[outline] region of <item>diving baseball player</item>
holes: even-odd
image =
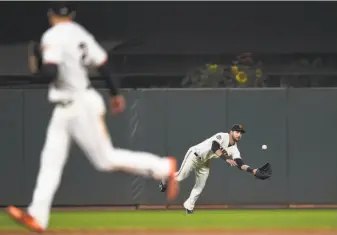
[[[235,124],[231,129],[229,133],[223,133],[221,132],[216,134],[202,142],[194,146],[190,147],[186,154],[179,170],[176,174],[176,180],[181,181],[188,177],[191,170],[195,170],[196,178],[196,182],[190,194],[190,196],[183,204],[187,214],[193,213],[196,202],[202,192],[208,178],[210,169],[209,166],[210,160],[214,158],[222,158],[228,165],[237,167],[241,170],[252,174],[257,178],[264,180],[270,177],[272,172],[270,164],[268,163],[259,168],[255,169],[252,168],[243,162],[238,149],[237,144],[240,140],[245,132],[244,128],[240,125]],[[165,192],[169,187],[164,179],[162,180],[159,186],[161,192]]]
[[[48,16],[51,26],[43,35],[40,48],[35,48],[30,65],[32,72],[50,81],[48,100],[55,105],[47,130],[45,142],[41,154],[40,166],[32,200],[26,212],[14,206],[8,206],[7,211],[11,217],[31,230],[39,232],[44,232],[48,228],[50,212],[55,194],[60,184],[62,173],[68,157],[68,152],[72,141],[76,142],[98,171],[121,171],[153,178],[157,180],[164,178],[169,181],[168,200],[172,200],[176,197],[178,190],[178,185],[174,175],[176,171],[176,160],[172,157],[165,158],[146,152],[137,152],[113,147],[104,119],[106,110],[102,96],[90,85],[87,66],[95,66],[106,80],[110,90],[112,112],[117,113],[123,111],[125,104],[124,98],[120,93],[115,81],[111,77],[107,61],[107,53],[96,41],[93,36],[80,25],[72,21],[74,12],[68,5],[57,5],[49,9]]]

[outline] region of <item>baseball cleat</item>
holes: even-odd
[[[162,180],[159,185],[160,190],[161,192],[165,192],[167,188],[166,182],[165,184]]]
[[[23,225],[30,230],[36,232],[44,232],[44,230],[36,220],[31,216],[27,213],[26,213],[22,210],[14,206],[10,206],[7,208],[7,212],[10,216],[13,219],[17,222]]]
[[[185,208],[186,212],[186,214],[193,214],[195,212],[193,210],[189,210]]]
[[[168,179],[167,188],[167,197],[169,201],[170,201],[174,200],[177,196],[179,191],[179,185],[177,180],[176,179],[175,174],[177,170],[177,162],[175,158],[171,157],[169,158],[170,164],[170,174]]]

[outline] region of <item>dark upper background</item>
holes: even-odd
[[[194,66],[204,63],[212,63],[221,60],[229,60],[241,52],[251,52],[264,58],[264,64],[276,64],[282,67],[282,63],[294,54],[305,54],[309,56],[331,57],[336,58],[337,48],[337,2],[195,2],[73,2],[77,12],[76,21],[84,25],[109,51],[117,41],[136,38],[142,41],[143,45],[118,51],[118,53],[128,55],[128,62],[126,71],[130,73],[155,73],[159,72],[182,73]],[[26,44],[31,39],[38,40],[48,26],[46,15],[48,7],[48,2],[0,2],[0,26],[2,30],[0,40],[0,75],[28,75],[27,67]]]
[[[77,20],[90,30],[99,40],[110,40],[123,38],[136,37],[143,38],[147,42],[142,52],[147,53],[224,53],[244,51],[285,53],[290,52],[336,52],[337,48],[336,40],[337,2],[257,2],[251,3],[231,2],[116,2],[73,2],[77,10]],[[48,2],[0,2],[0,18],[2,33],[0,43],[23,43],[33,38],[38,38],[47,27],[46,11],[48,6]]]

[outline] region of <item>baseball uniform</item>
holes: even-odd
[[[193,211],[196,202],[205,186],[207,179],[209,175],[210,165],[210,160],[216,158],[220,158],[212,150],[213,141],[217,141],[222,149],[227,151],[228,155],[234,159],[241,158],[240,153],[238,149],[237,144],[230,145],[229,140],[229,134],[221,132],[217,133],[209,138],[198,144],[189,148],[186,154],[179,170],[176,174],[177,181],[181,181],[188,177],[191,171],[194,170],[196,177],[196,181],[188,199],[184,203],[184,207],[188,210]]]
[[[146,152],[137,152],[113,147],[110,137],[105,125],[104,117],[106,110],[102,96],[90,84],[87,66],[99,66],[107,60],[107,53],[96,41],[94,37],[80,25],[72,21],[58,23],[44,33],[41,40],[43,64],[53,63],[58,65],[58,77],[49,85],[48,100],[56,105],[53,111],[48,127],[45,141],[41,155],[40,167],[32,201],[28,208],[28,212],[45,230],[48,226],[50,210],[54,196],[59,186],[64,166],[66,163],[71,142],[75,141],[89,159],[96,169],[102,171],[115,171],[120,170],[135,174],[151,177],[155,179],[167,178],[172,170],[172,159],[165,158]]]
[[[195,170],[196,178],[196,182],[192,190],[188,199],[183,203],[187,214],[193,213],[196,201],[197,201],[206,183],[209,174],[210,166],[210,161],[214,158],[220,158],[230,165],[235,166],[242,171],[246,172],[253,175],[258,179],[263,180],[269,179],[272,175],[271,163],[266,163],[262,166],[255,169],[244,163],[237,145],[238,141],[240,141],[242,135],[246,132],[242,125],[234,124],[228,133],[219,132],[200,143],[189,148],[186,154],[179,170],[175,175],[177,181],[181,181],[188,177],[188,176],[193,168]],[[161,192],[165,192],[169,186],[163,179],[159,185],[159,187]]]

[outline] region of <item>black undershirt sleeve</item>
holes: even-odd
[[[220,145],[217,141],[213,141],[212,144],[211,150],[215,153],[216,151],[220,149]]]
[[[106,81],[106,83],[109,89],[110,93],[111,96],[115,96],[119,94],[119,87],[118,83],[119,83],[118,79],[113,77],[110,71],[108,63],[107,62],[97,68],[99,73],[103,76]]]
[[[211,150],[215,153],[217,150],[221,150],[220,145],[217,141],[213,141],[212,144]],[[226,161],[226,160],[231,159],[228,155],[223,154],[220,156],[218,157],[220,158]]]
[[[40,70],[37,75],[38,77],[42,77],[50,82],[51,82],[57,78],[58,72],[58,65],[56,64],[49,63],[47,64],[42,64]]]

